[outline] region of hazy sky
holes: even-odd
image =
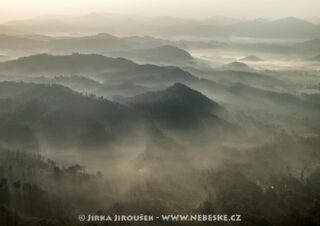
[[[293,16],[305,18],[310,18],[314,16],[320,16],[320,0],[0,0],[0,21],[4,21],[25,18],[47,14],[73,14],[77,15],[85,13],[98,12],[103,12],[125,14],[134,14],[150,16],[150,15],[161,16],[169,16],[199,18],[208,17],[216,15],[220,15],[243,18],[255,18],[259,17],[272,18],[277,18],[289,16]]]

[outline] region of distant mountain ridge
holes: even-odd
[[[148,64],[143,65],[137,64],[129,60],[122,58],[113,58],[95,54],[78,54],[76,53],[71,55],[57,55],[41,54],[24,57],[18,59],[0,63],[0,72],[10,75],[28,76],[45,75],[53,77],[63,75],[74,75],[74,74],[90,76],[104,81],[117,82],[148,82],[164,83],[176,81],[189,81],[198,80],[193,75],[175,66],[159,66]]]
[[[14,36],[10,35],[1,35],[0,33],[0,49],[9,50],[19,50],[17,51],[26,50],[31,50],[40,49],[45,47],[45,43],[41,41],[32,39],[27,37]]]
[[[11,33],[10,30],[26,30],[26,32],[50,33],[73,32],[120,33],[126,35],[133,35],[142,34],[147,35],[153,34],[206,36],[211,35],[224,36],[259,37],[272,38],[313,38],[320,37],[320,27],[308,21],[292,17],[283,18],[271,21],[260,18],[253,20],[241,20],[233,18],[219,17],[213,17],[202,20],[196,20],[167,17],[145,17],[110,14],[102,14],[95,13],[76,17],[67,17],[60,20],[56,17],[51,19],[45,18],[37,18],[26,20],[8,22],[2,25],[6,27],[2,34]]]
[[[137,61],[141,61],[151,63],[161,63],[170,65],[177,64],[187,64],[194,63],[194,59],[189,52],[186,51],[175,46],[169,45],[162,45],[160,46],[148,49],[135,49],[127,51],[115,53],[117,54],[121,57],[125,57]]]
[[[307,21],[292,17],[289,17],[271,21],[263,19],[257,19],[249,21],[241,21],[230,25],[222,26],[213,25],[205,23],[201,23],[201,21],[180,24],[165,28],[165,32],[171,35],[180,35],[203,36],[237,36],[244,37],[267,38],[313,38],[320,37],[320,27]]]
[[[115,50],[119,51],[127,49],[130,47],[130,43],[123,39],[109,34],[103,33],[98,33],[100,34],[90,36],[78,37],[62,38],[50,40],[48,44],[48,48],[52,51],[71,52],[87,52],[89,53],[96,52],[100,53],[104,51],[110,51]]]

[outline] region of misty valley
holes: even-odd
[[[313,226],[320,224],[320,25],[296,18],[243,20],[219,16],[204,20],[161,17],[122,16],[98,13],[59,19],[34,18],[0,24],[0,226],[57,225],[206,225]],[[165,222],[158,220],[147,222],[79,222],[79,214],[92,215],[108,215],[215,214],[241,215],[240,222]]]

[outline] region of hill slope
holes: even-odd
[[[192,56],[186,51],[182,49],[175,47],[176,46],[164,45],[166,46],[161,46],[149,49],[132,50],[132,51],[127,52],[122,56],[126,56],[135,59],[151,63],[164,63],[168,64],[181,63],[190,63],[194,60]]]
[[[13,76],[43,76],[43,75],[55,77],[56,76],[67,76],[76,74],[81,75],[90,76],[93,78],[98,78],[99,80],[120,83],[126,82],[155,83],[165,83],[178,81],[181,82],[196,80],[196,78],[189,73],[175,66],[166,67],[162,67],[154,65],[140,65],[123,58],[112,58],[94,54],[83,54],[61,55],[56,55],[41,54],[31,56],[19,58],[20,59],[0,63],[0,71],[1,73]]]
[[[135,114],[126,107],[116,103],[103,99],[98,99],[93,96],[84,96],[65,87],[58,85],[47,85],[27,83],[5,82],[0,82],[0,104],[1,108],[0,115],[1,120],[0,127],[0,132],[1,136],[0,143],[9,148],[21,148],[16,146],[18,144],[23,146],[33,144],[31,149],[35,149],[35,145],[44,142],[52,146],[62,150],[66,148],[78,149],[82,150],[89,149],[101,148],[109,142],[112,136],[114,140],[117,136],[123,137],[122,129],[125,125],[127,134],[129,134],[129,126],[139,120]],[[40,134],[42,139],[38,140],[36,134]],[[107,131],[112,130],[112,134]],[[29,138],[28,140],[23,140]]]
[[[148,92],[131,98],[125,98],[120,101],[144,113],[155,120],[165,121],[168,123],[186,125],[198,122],[201,120],[212,118],[216,118],[216,116],[223,108],[218,104],[205,96],[201,93],[192,89],[185,85],[180,83],[176,83],[164,90],[152,92]]]

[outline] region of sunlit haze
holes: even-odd
[[[95,12],[101,12],[121,14],[133,14],[149,16],[168,16],[197,18],[201,18],[219,15],[241,18],[257,18],[261,17],[270,18],[277,18],[289,16],[293,16],[303,18],[310,18],[319,15],[320,4],[320,0],[258,0],[174,0],[85,0],[2,0],[0,4],[0,22],[12,20],[22,19],[50,14],[61,15],[76,15]]]

